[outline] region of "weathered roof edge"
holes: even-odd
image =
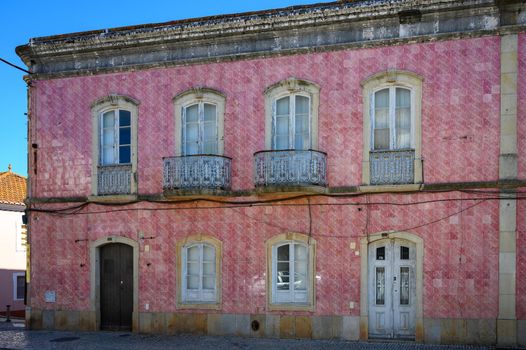
[[[489,30],[497,32],[501,27],[501,8],[508,6],[525,6],[522,0],[368,0],[355,1],[347,0],[334,2],[289,7],[280,9],[190,19],[154,24],[150,24],[44,37],[32,39],[29,44],[17,47],[16,51],[33,74],[32,78],[42,78],[60,75],[96,74],[116,70],[164,65],[187,64],[209,60],[222,60],[226,57],[237,58],[255,57],[259,55],[284,54],[312,49],[330,48],[384,41],[389,42],[398,39],[406,40],[410,38],[435,37],[456,32],[485,33]],[[457,29],[452,31],[438,28],[438,15],[442,21],[456,21]],[[462,17],[470,13],[471,20],[479,21],[478,27],[459,22],[458,16]],[[524,25],[526,20],[514,24]]]

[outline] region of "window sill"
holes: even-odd
[[[184,303],[178,302],[176,305],[177,309],[193,309],[214,310],[221,310],[221,304],[219,303],[200,303],[194,302]]]
[[[303,311],[314,312],[315,310],[315,306],[310,304],[296,303],[273,303],[268,305],[267,307],[269,311]]]
[[[136,201],[137,199],[137,195],[133,194],[123,194],[119,195],[94,195],[88,196],[88,201],[91,202],[125,202]]]
[[[413,192],[421,190],[423,188],[423,184],[403,184],[399,185],[363,185],[358,188],[359,192],[366,193],[391,192]]]

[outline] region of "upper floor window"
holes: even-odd
[[[310,97],[298,94],[291,94],[276,100],[273,108],[272,145],[272,149],[277,150],[295,149],[299,150],[311,148],[310,117],[311,117],[310,108]]]
[[[183,155],[208,154],[217,154],[218,150],[217,115],[217,105],[201,101],[184,107],[183,108],[183,119],[182,123],[183,143],[182,151]]]
[[[315,283],[314,278],[314,265],[315,241],[307,236],[296,233],[289,233],[276,236],[267,242],[268,255],[269,259],[268,264],[269,276],[268,283],[269,305],[271,309],[279,309],[288,308],[310,310],[314,308]]]
[[[189,90],[178,95],[174,99],[175,106],[176,132],[176,153],[182,156],[203,154],[222,155],[224,151],[224,142],[223,138],[224,122],[225,97],[222,93],[208,88],[198,88]]]
[[[411,90],[401,87],[392,86],[375,92],[372,97],[374,108],[372,112],[372,150],[386,150],[408,149],[412,147],[411,107]]]
[[[131,163],[131,112],[123,109],[111,109],[100,114],[101,119],[100,123],[101,127],[101,135],[100,139],[101,143],[100,148],[101,151],[100,160],[101,165],[126,164]]]
[[[422,78],[414,73],[402,71],[387,71],[376,74],[362,82],[364,103],[363,134],[364,143],[363,154],[362,181],[364,185],[385,185],[422,183],[421,144],[421,112]]]
[[[135,178],[137,163],[137,122],[139,102],[129,96],[111,95],[93,102],[92,107],[93,153],[95,157],[93,162],[92,185],[94,195],[119,195],[136,193],[137,186]]]
[[[221,272],[220,268],[221,260],[221,242],[213,237],[200,235],[196,235],[187,238],[186,240],[178,242],[177,246],[177,250],[179,258],[178,262],[179,290],[178,304],[182,307],[192,307],[219,308],[220,304],[220,290]]]
[[[266,148],[274,150],[299,150],[316,149],[318,145],[317,139],[318,132],[317,128],[318,122],[319,87],[313,83],[292,78],[274,84],[265,90],[266,121]]]

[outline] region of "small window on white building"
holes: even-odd
[[[13,300],[23,300],[25,295],[25,273],[14,273],[13,276]]]
[[[26,251],[27,239],[27,229],[26,225],[19,223],[21,222],[17,222],[15,223],[16,227],[16,251],[19,252],[24,252]]]

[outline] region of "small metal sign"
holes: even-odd
[[[56,292],[54,291],[46,291],[45,294],[44,299],[45,297],[45,302],[50,303],[55,303],[56,301]]]

